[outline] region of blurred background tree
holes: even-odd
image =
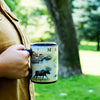
[[[76,32],[75,30],[73,21],[71,11],[72,13],[71,8],[71,4],[70,0],[45,0],[46,3],[49,11],[50,11],[50,13],[54,22],[56,34],[56,39],[59,46],[59,68],[60,72],[59,70],[59,75],[63,77],[73,76],[78,74],[82,74],[81,69],[79,57],[77,43],[76,36]]]
[[[76,26],[78,39],[79,41],[84,39],[87,40],[93,41],[97,41],[97,50],[100,50],[99,42],[100,38],[100,24],[99,26],[100,22],[100,0],[83,0],[85,1],[79,0],[74,0],[73,3],[73,8],[74,6],[73,11],[73,16]]]

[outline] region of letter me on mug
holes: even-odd
[[[31,55],[31,59],[32,73],[31,81],[35,83],[45,84],[49,83],[53,83],[57,81],[58,77],[58,47],[56,43],[35,43],[31,45],[31,50],[24,49],[28,51],[29,51]]]

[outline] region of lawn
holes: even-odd
[[[78,76],[80,75],[73,77],[66,78],[62,79],[60,76],[57,82],[52,84],[35,84],[35,99],[38,100],[100,100],[100,69],[99,71],[100,67],[100,52],[96,51],[96,43],[94,42],[82,42],[80,46],[79,47],[80,60],[81,62],[82,71],[84,75],[85,76]]]
[[[85,74],[96,75],[100,75],[100,51],[95,50],[97,49],[96,44],[96,42],[82,42],[80,46],[79,47],[79,51],[81,64],[83,73]]]

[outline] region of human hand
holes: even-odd
[[[29,62],[28,57],[29,59],[29,53],[26,51],[21,50],[26,48],[22,45],[14,45],[10,47],[3,52],[0,56],[0,77],[4,77],[12,79],[21,78],[28,76],[29,72],[28,71],[28,66]]]

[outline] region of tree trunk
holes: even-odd
[[[100,34],[98,32],[97,37],[97,51],[99,51],[100,50],[100,46],[99,42],[100,38]]]
[[[57,42],[59,46],[59,75],[61,75],[63,77],[74,76],[72,75],[82,74],[81,69],[79,58],[78,49],[77,45],[76,34],[75,29],[73,23],[71,12],[70,4],[69,0],[45,0],[46,4],[51,15],[55,25],[56,34],[57,38]]]

